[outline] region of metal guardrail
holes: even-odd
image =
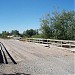
[[[14,64],[18,64],[16,62],[12,57],[8,51],[3,44],[3,43],[0,42],[0,63],[3,63],[8,64],[8,60],[6,55],[8,55],[8,56],[10,59]]]
[[[55,45],[59,47],[62,47],[71,48],[75,47],[75,41],[65,40],[60,40],[52,39],[48,39],[36,38],[27,38],[27,40],[26,38],[27,42],[32,42],[37,43],[46,44],[51,45],[49,44]]]

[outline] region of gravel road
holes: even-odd
[[[0,64],[0,73],[7,73],[5,74],[14,73],[24,73],[34,75],[74,75],[75,71],[74,72],[75,60],[74,61],[75,57],[74,53],[71,52],[66,50],[67,49],[64,49],[56,47],[50,47],[50,48],[42,46],[43,45],[32,43],[19,41],[17,40],[5,40],[1,39],[0,42],[2,42],[5,46],[8,51],[15,60],[18,63],[16,64],[11,63],[13,62],[9,62],[9,64]]]

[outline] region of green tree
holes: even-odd
[[[20,35],[19,31],[17,30],[12,30],[11,33],[11,35],[18,36]]]
[[[35,36],[37,32],[35,31],[37,30],[29,29],[31,30],[27,30],[23,32],[23,36],[32,37],[34,34]]]
[[[0,32],[0,37],[1,39],[2,35]]]
[[[51,20],[50,14],[48,14],[43,18],[41,20],[41,28],[40,29],[42,33],[44,38],[48,38],[52,37],[52,32],[53,32],[51,24],[52,23]]]
[[[41,19],[41,30],[44,37],[45,38],[51,38],[60,39],[73,40],[75,39],[75,12],[73,11],[62,11],[61,13],[55,12],[54,12],[53,16],[49,17],[51,16],[49,14],[44,17],[46,18]]]
[[[2,31],[2,38],[7,38],[7,37],[9,34],[10,33],[6,31]]]
[[[73,40],[75,37],[75,20],[74,15],[75,17],[75,12],[73,11],[68,11],[70,12],[63,11],[61,14],[57,13],[54,14],[54,17],[52,17],[52,24],[54,27],[54,35],[56,39],[64,39]]]

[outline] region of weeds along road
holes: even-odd
[[[6,74],[13,73],[25,73],[33,75],[39,75],[37,74],[42,75],[74,75],[74,53],[72,53],[63,49],[56,47],[52,47],[48,48],[38,44],[31,43],[25,42],[14,40],[5,40],[1,39],[0,42],[2,42],[8,51],[17,63],[18,64],[13,64],[11,61],[7,64],[0,64],[0,73],[8,73]]]

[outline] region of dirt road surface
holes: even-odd
[[[0,73],[7,73],[5,74],[14,73],[24,73],[34,75],[74,75],[75,71],[74,70],[75,62],[74,58],[75,60],[75,55],[74,55],[75,53],[73,53],[64,49],[56,47],[50,47],[50,48],[42,46],[43,45],[33,43],[25,42],[14,40],[5,40],[1,39],[0,42],[2,42],[8,51],[15,60],[17,63],[18,64],[13,64],[11,61],[7,64],[0,64]]]

